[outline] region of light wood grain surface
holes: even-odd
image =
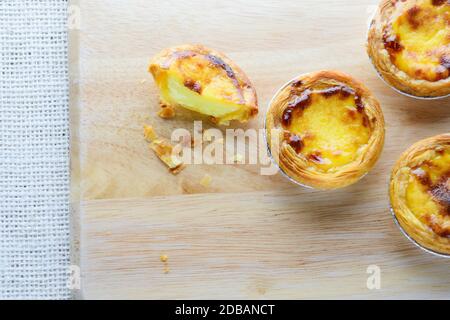
[[[365,53],[364,43],[369,15],[378,1],[327,0],[319,1],[229,1],[84,0],[75,2],[81,13],[81,29],[71,31],[70,42],[73,232],[74,263],[81,265],[82,287],[75,295],[85,298],[450,298],[450,261],[429,255],[416,248],[400,234],[389,212],[387,184],[390,169],[401,152],[417,140],[450,130],[450,100],[420,101],[401,96],[387,87],[376,75]],[[142,135],[142,124],[152,124],[159,133],[168,138],[175,127],[191,129],[197,116],[186,111],[169,121],[154,116],[158,106],[158,92],[146,70],[149,58],[163,48],[183,43],[201,43],[224,52],[244,69],[255,85],[260,103],[260,116],[243,128],[261,128],[268,101],[279,87],[298,74],[321,69],[337,69],[351,74],[365,83],[380,100],[387,122],[386,144],[382,157],[372,172],[359,183],[343,190],[328,192],[311,191],[295,186],[279,175],[261,176],[257,165],[192,165],[177,176],[172,176],[149,149]],[[369,290],[366,285],[368,265],[381,267],[381,290]],[[206,172],[214,178],[208,189],[198,183]],[[166,265],[159,260],[162,254],[170,257]],[[211,125],[204,121],[205,129]]]

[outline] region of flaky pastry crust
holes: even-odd
[[[431,67],[435,70],[425,70],[430,66],[424,67],[421,61],[416,69],[410,67],[407,73],[396,65],[395,54],[401,54],[405,49],[402,37],[393,31],[393,23],[401,16],[405,24],[411,24],[405,29],[414,31],[421,27],[428,28],[432,18],[428,17],[428,13],[421,15],[421,11],[425,6],[429,12],[438,7],[450,6],[450,2],[446,0],[409,0],[405,1],[395,0],[382,0],[371,24],[368,35],[367,50],[369,56],[381,77],[389,84],[401,92],[414,96],[428,98],[444,97],[450,94],[450,12],[440,13],[441,19],[446,25],[440,27],[436,32],[446,33],[441,42],[436,46],[426,52],[433,60],[440,59],[438,65]],[[416,60],[416,52],[409,52],[405,56]],[[420,46],[418,38],[414,43]],[[407,63],[408,58],[404,59],[403,64]]]
[[[367,173],[374,166],[380,155],[384,145],[385,127],[383,114],[379,103],[365,86],[348,75],[338,71],[320,71],[302,75],[291,81],[280,90],[271,101],[266,117],[265,129],[269,149],[274,160],[282,171],[284,173],[299,184],[319,189],[334,189],[347,186],[354,183]],[[282,123],[286,120],[286,110],[292,107],[292,101],[298,101],[307,92],[316,91],[328,97],[337,90],[344,90],[340,94],[345,96],[354,95],[358,106],[358,111],[347,110],[359,114],[363,120],[364,126],[368,128],[369,133],[367,142],[358,147],[353,160],[339,167],[324,171],[312,164],[318,159],[313,155],[303,154],[298,148],[300,139],[286,141],[286,125]]]
[[[423,248],[436,253],[450,256],[450,215],[449,217],[450,199],[450,171],[444,172],[443,177],[434,178],[438,181],[433,182],[428,179],[430,179],[420,167],[427,164],[438,156],[450,151],[450,133],[447,133],[419,141],[402,154],[392,171],[390,182],[390,200],[393,213],[400,226],[409,237]],[[422,216],[416,215],[408,204],[407,194],[408,186],[419,175],[418,181],[426,187],[426,193],[432,198],[437,198],[436,202],[441,202],[438,206],[437,212],[427,212]],[[427,205],[426,201],[423,201],[425,207]],[[447,171],[450,167],[450,164],[448,164]]]

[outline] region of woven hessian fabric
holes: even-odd
[[[67,35],[66,26],[67,0],[0,0],[0,299],[66,299],[71,297],[67,285],[67,277],[69,261],[69,173]]]

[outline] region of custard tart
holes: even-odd
[[[450,94],[450,0],[383,0],[370,26],[368,37],[368,53],[374,65],[384,80],[399,91],[413,96],[430,98],[443,97]]]
[[[423,248],[432,252],[450,257],[450,133],[423,140],[415,144],[401,156],[393,169],[390,181],[390,197],[392,210],[399,225],[411,240]]]
[[[383,148],[385,132],[384,118],[379,103],[365,86],[350,76],[337,71],[320,71],[300,76],[291,81],[280,90],[271,101],[266,117],[265,130],[268,147],[273,159],[285,175],[298,184],[318,189],[334,189],[347,186],[354,183],[367,173],[375,164]]]
[[[211,117],[213,121],[219,124],[227,124],[232,120],[237,120],[241,122],[245,122],[256,115],[258,111],[257,99],[255,89],[246,75],[234,62],[221,53],[200,45],[184,45],[164,50],[151,59],[149,70],[160,90],[160,97],[163,115],[167,114],[166,110],[170,110],[170,114],[173,114],[173,108],[179,106]]]

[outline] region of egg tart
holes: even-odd
[[[153,76],[160,91],[161,106],[172,112],[173,108],[179,106],[205,115],[209,115],[213,121],[219,124],[227,124],[234,119],[244,123],[258,113],[257,99],[255,89],[246,75],[237,65],[223,54],[200,45],[184,45],[176,47],[165,49],[152,59],[148,70]]]
[[[403,230],[416,244],[429,251],[450,257],[450,134],[444,134],[420,141],[414,145],[401,156],[393,169],[390,182],[390,197],[392,210],[398,223]]]
[[[374,65],[384,80],[399,91],[413,96],[430,98],[443,97],[450,94],[450,0],[383,0],[370,26],[368,37],[368,53]]]
[[[348,75],[337,71],[321,71],[300,76],[291,81],[280,90],[271,101],[266,117],[266,135],[270,153],[282,172],[299,184],[319,189],[333,189],[347,186],[354,183],[367,173],[375,164],[382,150],[384,142],[384,118],[379,103],[365,86]]]

